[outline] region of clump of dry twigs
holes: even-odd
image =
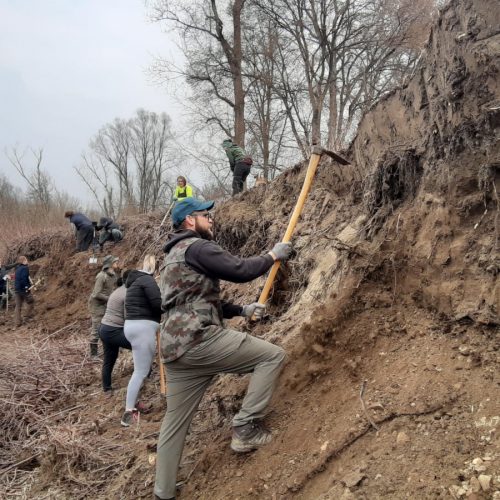
[[[52,229],[47,229],[29,238],[21,238],[10,243],[7,250],[6,261],[9,262],[14,261],[20,255],[25,255],[31,261],[38,259],[47,255],[64,255],[67,253],[68,241],[71,237],[70,230]]]
[[[42,488],[44,481],[48,484],[56,479],[58,483],[65,482],[64,491],[74,491],[72,498],[82,498],[81,489],[85,485],[85,495],[95,490],[109,479],[109,475],[123,469],[114,462],[111,450],[118,446],[100,437],[98,446],[92,437],[96,435],[95,422],[80,422],[80,413],[85,404],[81,402],[84,388],[95,382],[95,375],[88,365],[86,338],[78,334],[80,330],[76,322],[65,328],[65,339],[57,331],[45,336],[40,330],[34,330],[29,341],[23,340],[13,345],[4,353],[0,371],[0,403],[3,409],[0,421],[0,496],[7,498],[17,494],[26,497],[36,478],[37,488]],[[41,466],[43,474],[36,474],[36,469]]]

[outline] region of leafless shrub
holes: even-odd
[[[57,483],[64,483],[64,490],[72,492],[72,498],[80,498],[109,480],[109,475],[117,473],[121,470],[111,452],[117,446],[101,436],[98,441],[88,437],[97,433],[94,422],[80,422],[79,411],[85,404],[80,403],[84,388],[94,382],[94,373],[88,367],[86,339],[78,335],[80,329],[76,322],[60,330],[49,334],[41,330],[35,330],[29,340],[16,343],[5,353],[0,368],[0,401],[4,409],[0,421],[0,494],[4,499],[28,490],[33,477],[29,472],[41,466],[43,474],[37,476],[39,484],[41,476],[49,485],[57,476]],[[58,338],[64,329],[64,338]]]

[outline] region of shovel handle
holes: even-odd
[[[165,396],[166,394],[166,382],[165,369],[164,365],[162,361],[161,354],[160,332],[159,329],[156,332],[157,347],[158,353],[158,360],[160,376],[160,391],[161,395]]]
[[[290,242],[299,218],[302,212],[306,199],[311,187],[314,176],[321,158],[321,154],[313,152],[311,156],[307,171],[301,191],[284,236],[282,240],[285,243]],[[273,285],[275,278],[281,263],[280,261],[275,261],[269,273],[258,301],[261,305],[266,303]]]

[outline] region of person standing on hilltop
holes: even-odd
[[[120,268],[118,263],[119,259],[113,255],[109,255],[104,258],[101,271],[97,274],[94,287],[88,301],[88,305],[91,316],[90,355],[95,358],[98,354],[99,330],[101,322],[106,310],[106,305],[111,294],[116,287],[117,280],[120,275]]]
[[[92,222],[88,217],[81,213],[76,213],[72,211],[66,211],[64,215],[65,218],[69,218],[70,223],[74,224],[76,232],[76,252],[86,251],[92,245],[94,238],[94,226]]]
[[[193,197],[193,190],[191,186],[187,182],[185,176],[178,176],[177,181],[177,185],[173,195],[173,201],[180,201],[184,199]]]
[[[22,323],[21,312],[23,303],[27,303],[26,319],[32,319],[34,312],[34,300],[31,291],[32,284],[29,273],[28,260],[26,256],[19,256],[15,273],[15,327],[20,327]]]
[[[233,196],[243,191],[244,183],[250,172],[251,166],[253,162],[251,157],[246,155],[244,149],[237,145],[230,139],[227,139],[222,142],[222,146],[224,149],[229,160],[230,168],[233,173],[233,182],[232,184]]]
[[[252,374],[247,392],[239,412],[234,416],[231,448],[237,452],[249,452],[270,442],[271,436],[262,423],[285,358],[285,351],[280,347],[242,332],[226,328],[222,319],[237,316],[260,319],[263,315],[266,306],[256,303],[241,306],[221,301],[219,279],[239,283],[248,282],[266,273],[276,260],[284,261],[290,258],[292,247],[290,243],[278,243],[267,254],[244,259],[230,254],[213,241],[211,209],[215,206],[213,201],[204,202],[193,198],[177,204],[173,209],[172,216],[175,231],[169,235],[164,250],[166,254],[160,277],[160,285],[164,318],[161,327],[161,350],[167,373],[167,411],[161,427],[157,448],[156,477],[154,491],[155,499],[173,499],[176,494],[176,478],[187,432],[199,404],[213,377],[220,373]]]

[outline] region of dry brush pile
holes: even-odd
[[[95,383],[95,374],[89,367],[90,360],[85,356],[87,340],[77,333],[81,331],[80,325],[75,322],[55,332],[48,334],[41,329],[33,329],[29,341],[25,338],[14,343],[5,354],[0,370],[0,403],[4,409],[0,423],[0,494],[4,499],[17,494],[23,496],[50,485],[52,492],[60,488],[67,492],[71,491],[71,498],[80,498],[98,490],[111,475],[121,470],[112,451],[120,446],[103,438],[95,439],[99,432],[97,421],[82,420],[81,412],[86,405],[81,402],[86,387]]]

